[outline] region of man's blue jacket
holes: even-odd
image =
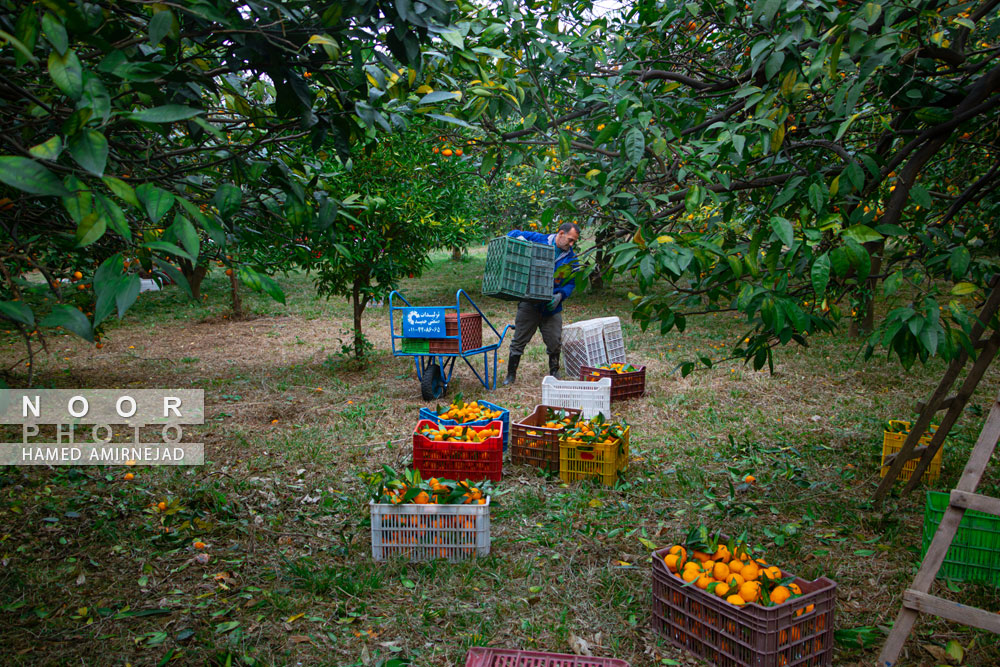
[[[575,280],[571,274],[579,269],[576,253],[571,249],[567,251],[562,251],[556,246],[554,285],[553,293],[562,294],[562,299],[555,309],[548,310],[545,303],[535,306],[544,312],[553,314],[561,312],[563,303],[570,297],[575,287]],[[544,234],[530,231],[512,230],[507,236],[538,243],[554,246],[556,234]]]

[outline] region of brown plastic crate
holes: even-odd
[[[636,371],[625,373],[617,373],[616,371],[588,366],[580,366],[580,380],[589,381],[597,381],[604,377],[611,378],[611,402],[641,397],[645,394],[646,380],[646,371],[645,366],[639,366]]]
[[[462,351],[469,351],[482,347],[482,317],[477,313],[463,313],[461,317],[462,345]],[[458,338],[429,339],[429,352],[433,354],[456,354],[460,352]],[[458,336],[458,313],[445,313],[446,336]]]
[[[512,463],[531,465],[557,473],[560,468],[560,453],[559,440],[562,429],[545,428],[540,425],[544,423],[547,409],[560,410],[579,418],[582,410],[571,408],[564,408],[555,406],[537,405],[533,412],[517,423],[511,424],[510,450]]]
[[[719,667],[816,667],[832,665],[836,584],[823,576],[811,582],[795,578],[804,595],[780,605],[765,607],[757,603],[736,606],[700,588],[686,585],[683,579],[668,570],[663,560],[669,548],[654,552],[652,569],[653,597],[652,627],[673,644]],[[795,576],[783,570],[782,577]],[[812,611],[806,611],[809,605],[813,606]]]
[[[467,654],[465,667],[630,667],[629,663],[619,659],[519,650],[513,650],[483,647],[472,647]]]

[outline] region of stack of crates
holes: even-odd
[[[567,325],[563,329],[563,345],[562,349],[566,372],[569,377],[579,377],[581,367],[586,366],[594,367],[614,363],[627,363],[625,345],[619,317],[609,317],[607,318],[597,318]]]
[[[487,245],[487,257],[483,275],[482,294],[506,300],[523,301],[550,301],[553,295],[552,289],[554,272],[555,250],[554,246],[533,243],[511,237],[504,236],[492,239]]]
[[[1000,517],[983,512],[967,509],[937,574],[938,578],[959,581],[978,581],[1000,588]],[[923,530],[922,557],[926,553],[949,504],[949,493],[928,491]]]

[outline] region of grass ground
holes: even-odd
[[[733,534],[745,531],[768,560],[809,579],[823,574],[837,582],[837,629],[873,628],[866,648],[841,634],[834,664],[871,664],[920,561],[924,491],[872,508],[869,499],[877,483],[882,425],[889,418],[910,418],[916,401],[927,397],[944,369],[939,360],[906,373],[895,362],[859,360],[857,342],[843,335],[815,337],[808,348],[781,349],[773,375],[728,362],[684,378],[670,371],[697,352],[719,358],[743,329],[731,315],[702,318],[681,334],[642,333],[629,319],[624,283],[597,293],[578,292],[565,308],[566,322],[611,314],[622,316],[631,361],[647,364],[648,397],[615,408],[632,426],[633,461],[615,490],[588,484],[565,485],[525,467],[507,467],[493,499],[491,556],[471,563],[373,563],[362,474],[407,464],[409,433],[422,404],[412,364],[390,354],[387,307],[371,307],[365,317],[366,333],[376,347],[369,365],[360,369],[341,355],[350,320],[346,301],[318,299],[308,278],[296,274],[283,280],[288,306],[248,295],[254,319],[229,320],[224,276],[214,272],[205,283],[206,301],[189,304],[173,289],[143,295],[124,321],[111,327],[102,350],[65,335],[50,339],[50,354],[36,360],[37,387],[204,388],[207,420],[189,439],[205,441],[208,464],[193,469],[141,468],[128,483],[121,468],[0,469],[0,637],[7,663],[376,665],[396,657],[427,666],[462,665],[468,646],[485,645],[565,652],[583,639],[597,655],[621,657],[635,666],[699,664],[650,631],[650,555],[642,540],[669,545],[698,523]],[[920,621],[900,665],[938,664],[933,651],[955,638],[967,647],[964,665],[1000,665],[997,637],[933,620]],[[463,263],[435,254],[432,269],[401,287],[414,305],[447,305],[461,286],[477,297],[483,259],[479,250]],[[465,367],[458,367],[451,392],[501,403],[519,418],[538,403],[546,359],[538,336],[524,357],[517,385],[488,394]],[[1000,381],[996,370],[988,374],[947,444],[943,477],[933,487],[946,490],[956,482]],[[1000,609],[998,590],[980,585],[940,583],[938,593],[990,609]],[[17,340],[4,336],[0,362],[25,378]],[[514,308],[510,303],[478,299],[491,321],[510,324]],[[1000,477],[991,468],[981,488],[1000,496]],[[195,561],[194,540],[206,542],[207,564]],[[170,514],[149,509],[161,500],[170,504]],[[748,473],[758,480],[753,487],[739,484]]]

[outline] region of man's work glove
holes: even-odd
[[[554,310],[560,303],[563,297],[561,293],[556,293],[551,301],[547,303],[545,308],[550,311]]]

